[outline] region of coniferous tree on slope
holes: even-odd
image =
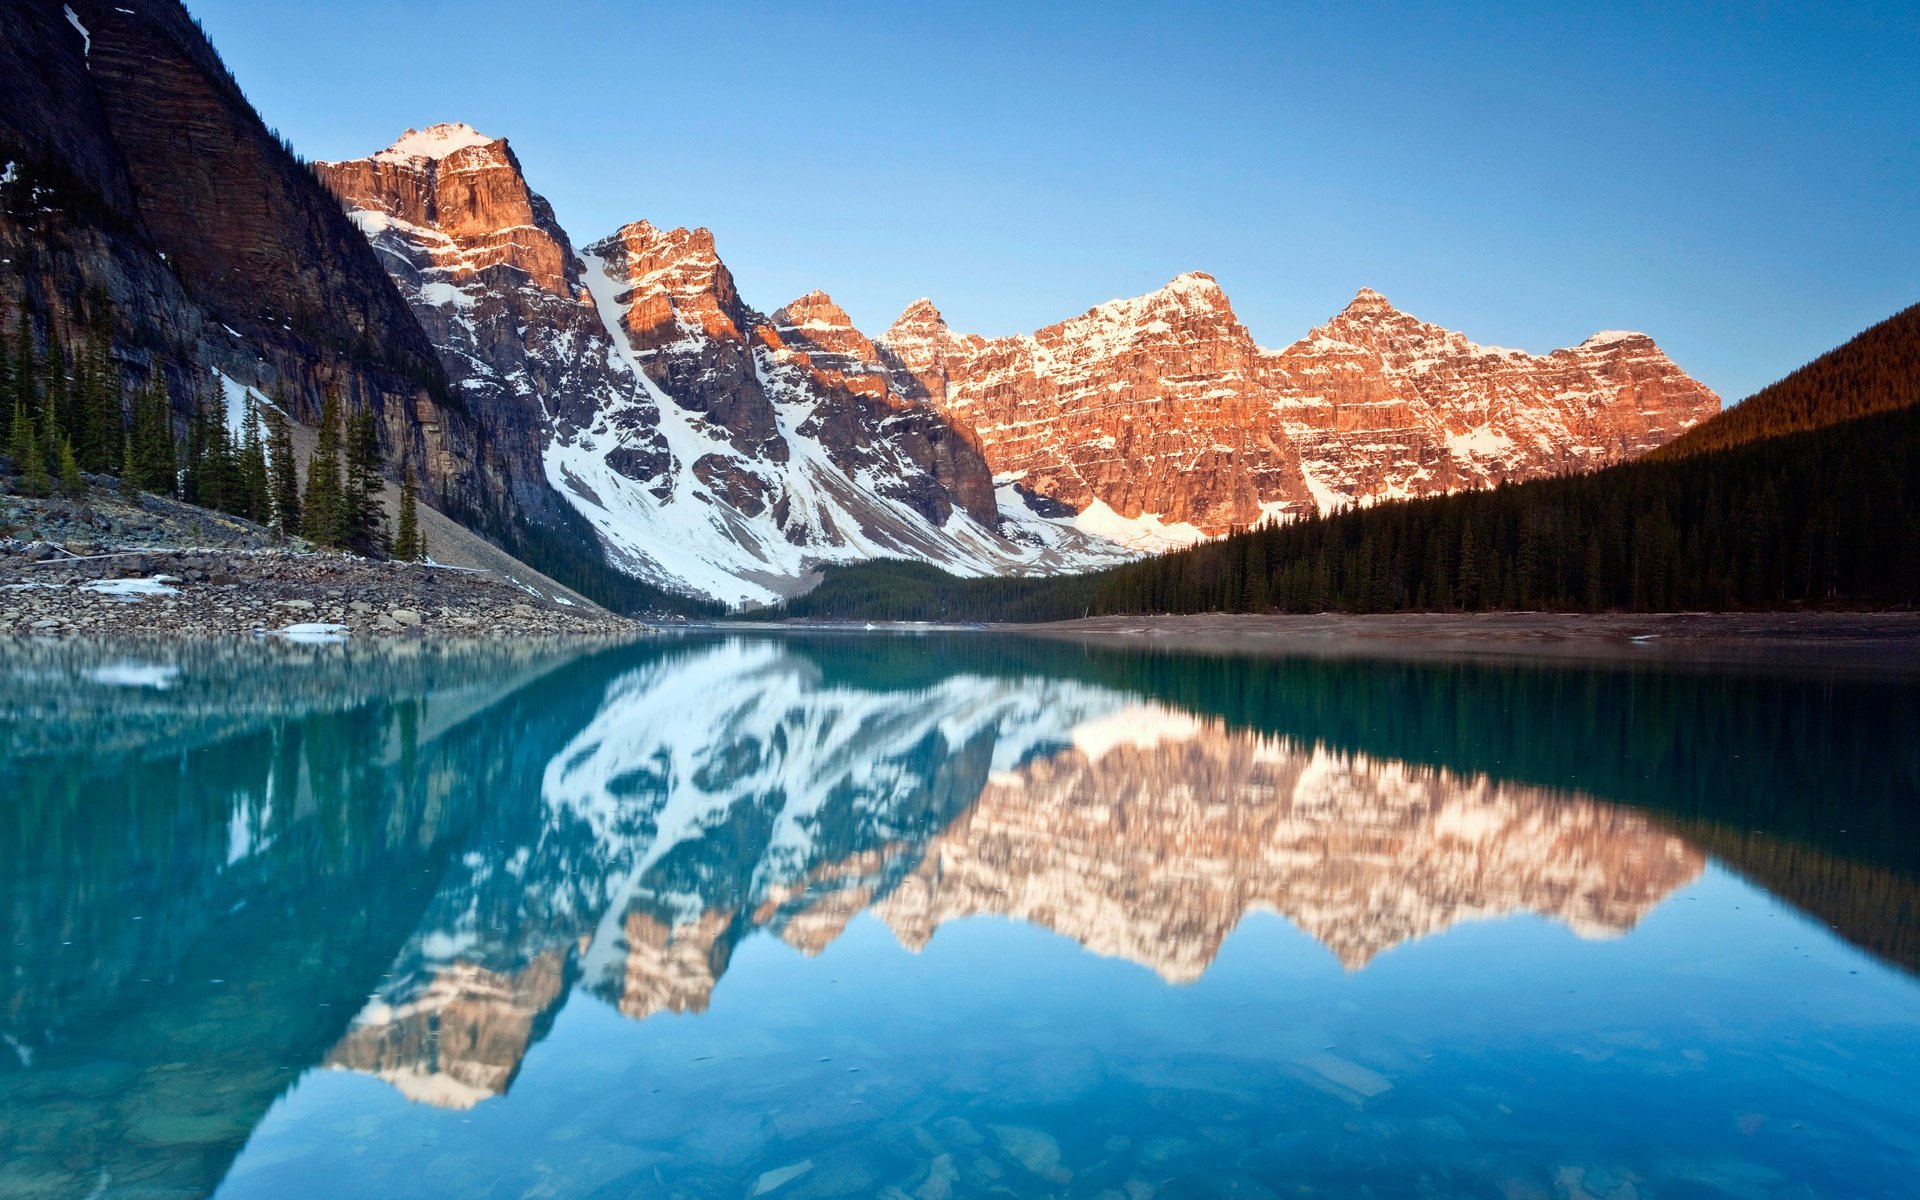
[[[364,552],[378,555],[387,553],[385,518],[380,499],[384,484],[382,455],[376,419],[371,408],[363,406],[356,410],[348,426],[346,437],[346,543]]]
[[[169,496],[176,495],[178,488],[177,457],[172,427],[171,404],[165,383],[157,374],[134,398],[131,428],[125,444],[123,471],[123,492],[130,494],[146,491]]]
[[[91,330],[85,353],[85,384],[81,398],[82,435],[75,438],[75,448],[82,468],[103,474],[117,471],[124,419],[120,375],[112,354],[110,330],[101,323]]]
[[[63,440],[59,465],[59,489],[62,496],[71,501],[79,501],[85,499],[89,491],[89,485],[81,469],[71,442]]]
[[[268,486],[272,525],[281,536],[291,536],[302,529],[300,487],[289,423],[284,415],[285,403],[284,392],[276,390],[274,406],[266,413],[269,482]]]
[[[406,561],[422,561],[426,554],[425,539],[420,529],[417,507],[417,489],[411,465],[407,464],[403,469],[400,505],[397,533],[394,539],[392,553],[394,558]]]
[[[239,514],[257,523],[266,524],[272,519],[272,508],[268,468],[257,406],[249,399],[246,410],[245,429],[238,451],[236,477],[240,492],[242,510]]]
[[[0,401],[5,401],[3,406],[10,414],[11,408],[13,376],[12,347],[10,335],[4,327],[0,327]]]
[[[37,424],[23,403],[16,397],[9,425],[8,456],[17,479],[16,486],[22,494],[36,496],[46,494],[46,467]]]
[[[301,506],[301,532],[310,542],[331,548],[343,548],[346,544],[350,526],[346,509],[347,495],[344,475],[340,399],[337,390],[329,388],[324,400],[317,444],[308,466],[306,486]]]
[[[233,466],[230,435],[227,429],[223,407],[218,398],[201,389],[195,393],[192,417],[189,421],[184,496],[191,503],[224,512],[233,512]]]
[[[25,406],[30,414],[38,412],[38,392],[35,381],[40,371],[30,323],[24,306],[17,315],[13,363],[11,400]]]
[[[70,407],[66,357],[59,340],[50,327],[48,343],[41,359],[44,376],[40,410],[36,416],[43,443],[43,451],[46,463],[57,463],[60,443],[69,427]]]

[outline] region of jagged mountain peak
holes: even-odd
[[[1170,309],[1180,313],[1203,314],[1220,314],[1232,320],[1231,304],[1224,290],[1212,275],[1197,271],[1180,274],[1156,290],[1138,296],[1108,301],[1089,310],[1081,319],[1123,324],[1140,324],[1155,320],[1157,315]]]
[[[1385,295],[1369,287],[1361,287],[1343,311],[1342,315],[1359,315],[1391,313],[1398,311]]]
[[[1224,291],[1212,276],[1198,271],[1179,275],[1153,291],[1096,305],[1080,315],[1036,332],[1033,336],[1045,345],[1060,342],[1081,344],[1086,351],[1101,355],[1117,345],[1161,338],[1172,327],[1193,325],[1216,329],[1238,328],[1237,318]]]
[[[777,325],[806,332],[810,330],[825,331],[842,331],[855,329],[851,316],[824,291],[816,289],[798,297],[773,313],[772,318]]]
[[[822,562],[881,556],[919,558],[970,574],[1018,565],[1091,564],[1198,540],[1234,527],[1338,506],[1605,465],[1667,439],[1719,404],[1639,335],[1605,333],[1546,357],[1483,346],[1396,309],[1380,292],[1363,287],[1340,313],[1282,352],[1260,349],[1212,273],[1185,271],[1145,294],[1109,301],[1030,334],[991,338],[954,331],[930,299],[915,299],[876,343],[825,290],[809,291],[769,314],[743,299],[711,229],[632,221],[575,256],[545,203],[529,191],[507,144],[459,123],[412,131],[372,158],[323,167],[369,237],[376,237],[465,389],[534,390],[555,437],[546,454],[549,482],[593,523],[615,557],[652,582],[731,600],[772,600]],[[503,290],[524,287],[495,266],[520,267],[539,290],[567,304],[529,325]],[[540,371],[523,372],[515,359],[533,324],[557,334],[533,354]],[[468,330],[497,317],[499,330],[468,346]]]
[[[506,140],[491,137],[463,123],[450,122],[431,125],[424,129],[409,129],[396,141],[376,156],[385,159],[405,158],[441,160],[463,150],[500,143]]]
[[[1653,340],[1649,335],[1637,331],[1615,330],[1602,330],[1591,335],[1578,345],[1577,349],[1588,351],[1601,351],[1627,347],[1654,346]]]
[[[882,340],[890,344],[948,334],[950,330],[944,315],[929,298],[922,297],[909,304],[887,330]]]
[[[1211,302],[1215,299],[1225,300],[1224,290],[1213,275],[1200,271],[1189,271],[1176,276],[1161,288],[1159,292],[1187,298],[1196,298]]]
[[[602,243],[617,241],[626,243],[630,247],[642,246],[669,250],[680,256],[706,255],[718,259],[717,246],[713,232],[705,227],[663,227],[645,219],[624,224]]]

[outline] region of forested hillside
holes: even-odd
[[[1819,428],[1852,418],[1904,407],[1920,401],[1920,304],[1896,314],[1648,455],[1657,459],[1671,459],[1750,442],[1757,439]]]
[[[1357,509],[1244,532],[1188,550],[1090,575],[1053,579],[962,580],[896,562],[830,571],[817,591],[788,603],[782,613],[800,617],[1035,621],[1117,613],[1262,612],[1537,609],[1641,611],[1912,604],[1920,592],[1920,311],[1910,309],[1753,397],[1754,416],[1689,453],[1664,454],[1591,474]]]

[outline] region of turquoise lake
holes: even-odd
[[[556,1197],[1467,1197],[1525,1200],[1920,1196],[1920,681],[1906,673],[1650,662],[1240,658],[992,635],[708,635],[624,645],[160,646],[25,643],[0,654],[0,1198]]]

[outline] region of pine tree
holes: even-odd
[[[62,495],[69,500],[77,502],[86,498],[89,490],[88,482],[81,470],[71,442],[63,440],[59,462],[59,488]]]
[[[0,407],[4,407],[9,414],[8,434],[10,443],[12,402],[14,395],[14,367],[11,342],[10,337],[4,328],[0,328]]]
[[[13,404],[9,425],[8,454],[12,470],[17,474],[24,474],[26,462],[39,436],[27,408],[17,397]]]
[[[224,396],[217,387],[211,394],[203,391],[197,394],[189,430],[186,498],[204,507],[245,516],[244,482],[239,477],[238,455],[226,419]]]
[[[30,415],[37,411],[38,395],[35,380],[39,372],[31,325],[23,304],[17,317],[11,400],[24,406]]]
[[[141,491],[137,457],[133,445],[132,434],[129,429],[122,435],[122,450],[120,458],[123,465],[118,478],[118,490],[120,497],[124,500],[137,503]]]
[[[66,356],[59,339],[55,337],[50,321],[48,342],[42,361],[44,377],[41,405],[38,419],[47,461],[57,462],[60,442],[68,435],[70,411]]]
[[[384,553],[386,539],[384,514],[379,500],[383,488],[382,457],[376,420],[370,407],[362,407],[355,412],[348,429],[346,450],[347,458],[347,540],[355,547],[375,553]]]
[[[76,440],[76,449],[85,468],[97,472],[113,472],[119,468],[124,425],[121,377],[113,357],[110,336],[104,331],[97,331],[89,342],[84,437]]]
[[[425,544],[419,528],[417,505],[417,489],[411,465],[407,464],[403,469],[398,529],[394,540],[392,553],[394,558],[409,561],[419,561],[425,558]]]
[[[241,515],[262,525],[270,520],[272,511],[269,476],[257,407],[249,400],[247,407],[245,432],[238,452],[237,475],[242,503]]]
[[[317,445],[309,463],[302,507],[302,534],[317,545],[337,548],[345,545],[349,526],[345,505],[347,498],[342,472],[342,460],[340,399],[337,391],[329,389],[324,401]]]
[[[135,398],[132,427],[123,472],[133,477],[132,490],[174,496],[178,490],[176,449],[172,430],[171,403],[164,381],[157,374]]]
[[[183,494],[184,500],[206,507],[215,507],[217,482],[213,477],[217,470],[208,460],[208,444],[211,431],[207,407],[201,394],[195,391],[187,424]]]
[[[36,423],[30,417],[22,424],[16,422],[16,430],[24,433],[17,450],[16,467],[19,477],[18,486],[22,494],[39,497],[48,495],[51,489],[42,439],[38,434]]]
[[[285,407],[285,393],[276,388],[275,407],[267,413],[268,487],[273,527],[283,538],[301,529],[300,488],[289,423],[284,415]]]

